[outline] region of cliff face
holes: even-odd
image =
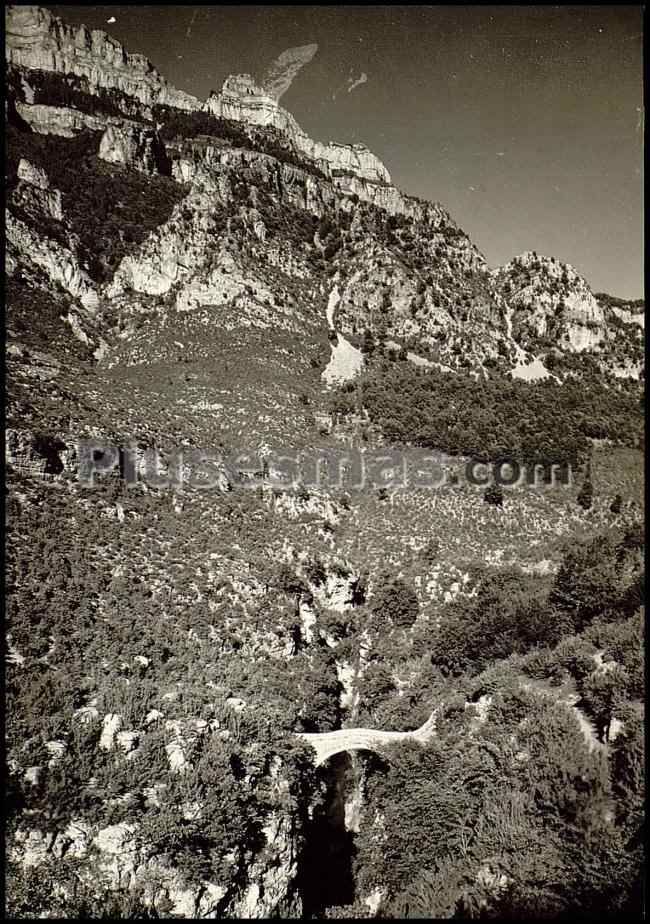
[[[391,185],[390,175],[379,159],[363,145],[325,144],[310,139],[301,129],[291,114],[279,106],[275,98],[256,85],[250,75],[236,75],[228,78],[220,92],[209,96],[204,108],[216,116],[240,122],[274,128],[290,138],[297,150],[316,162],[327,174],[332,175],[337,171],[342,171],[372,182]]]
[[[98,131],[103,130],[108,122],[106,117],[84,113],[68,107],[53,106],[40,104],[28,104],[16,100],[15,107],[18,115],[31,129],[39,134],[47,135],[52,134],[64,137],[71,138],[83,130]]]
[[[566,350],[580,352],[601,346],[606,336],[605,315],[586,282],[570,265],[527,251],[497,270],[494,275],[497,286],[511,307],[513,332],[523,348],[534,349],[544,340],[554,342]]]
[[[143,55],[128,53],[121,44],[102,31],[68,25],[43,8],[35,6],[9,6],[6,11],[6,59],[9,64],[22,68],[73,74],[87,80],[90,91],[101,89],[114,89],[134,97],[146,105],[163,104],[187,110],[200,109],[200,102],[190,95],[171,87]]]
[[[58,283],[66,291],[78,299],[86,309],[94,309],[98,303],[96,291],[89,276],[80,265],[74,252],[51,238],[40,238],[28,224],[8,214],[6,226],[8,263],[10,267],[20,264],[32,264],[42,270],[52,282]]]
[[[108,125],[101,139],[98,156],[107,162],[132,167],[148,175],[170,174],[170,165],[163,144],[154,130],[132,122],[123,121]]]
[[[210,177],[220,173],[220,166],[246,169],[252,166],[269,174],[281,170],[283,183],[278,188],[278,194],[296,196],[294,205],[320,217],[326,207],[351,212],[354,198],[395,216],[403,216],[433,228],[445,223],[453,223],[447,211],[438,203],[427,202],[404,194],[397,187],[376,182],[354,173],[330,176],[325,181],[308,170],[296,165],[288,165],[260,152],[226,146],[218,139],[202,138],[167,143],[167,151],[172,163],[173,175],[181,181],[210,185]],[[486,262],[475,247],[478,261]],[[331,147],[346,147],[340,144]]]
[[[18,68],[74,75],[84,80],[90,93],[106,90],[116,90],[148,107],[163,105],[187,111],[205,110],[217,116],[252,125],[272,127],[288,137],[298,151],[316,162],[329,174],[341,171],[375,183],[390,184],[390,175],[380,160],[363,145],[325,144],[310,139],[288,112],[279,106],[277,89],[267,92],[256,85],[248,75],[233,76],[227,79],[222,90],[202,104],[198,99],[171,86],[144,56],[127,52],[121,44],[102,31],[70,26],[43,8],[32,6],[9,6],[6,12],[6,59],[8,64]]]
[[[63,220],[62,197],[60,190],[51,189],[48,177],[44,170],[33,166],[28,160],[22,159],[18,165],[18,176],[20,181],[14,193],[14,200],[20,202],[23,207],[33,214],[37,214],[42,211],[57,222]]]

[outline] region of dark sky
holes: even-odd
[[[642,234],[642,14],[640,6],[329,6],[51,6],[52,11],[71,22],[107,30],[131,51],[143,52],[174,85],[203,99],[231,73],[259,73],[287,47],[317,42],[318,55],[300,73],[281,101],[310,135],[320,140],[362,141],[382,159],[403,191],[441,202],[484,253],[490,265],[498,265],[526,249],[556,256],[576,266],[595,290],[634,298],[643,295]],[[347,93],[347,81],[365,71],[368,81]]]

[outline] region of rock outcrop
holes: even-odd
[[[63,137],[73,137],[83,130],[98,131],[103,131],[109,120],[105,117],[87,114],[71,108],[38,104],[29,104],[16,101],[15,105],[17,113],[29,126],[34,132],[47,135],[51,134]]]
[[[20,182],[12,195],[12,201],[19,202],[22,207],[35,213],[44,212],[56,221],[63,221],[62,196],[60,190],[50,188],[49,179],[45,171],[33,165],[24,158],[19,161],[17,173]]]
[[[282,811],[273,811],[268,817],[263,827],[265,846],[263,854],[255,858],[248,871],[248,884],[242,895],[235,898],[228,908],[227,915],[238,918],[262,919],[277,916],[279,907],[290,911],[289,916],[299,918],[302,908],[300,896],[295,887],[298,868],[297,830],[293,819]]]
[[[455,227],[449,213],[438,203],[425,201],[406,195],[394,186],[375,182],[351,173],[332,176],[326,180],[297,165],[280,161],[262,152],[226,146],[208,138],[172,142],[167,145],[167,152],[172,162],[172,176],[181,182],[190,182],[209,191],[217,191],[226,202],[229,198],[222,183],[229,168],[253,169],[267,182],[279,173],[276,194],[294,206],[321,217],[328,208],[337,207],[345,211],[353,210],[355,198],[384,210],[389,214],[404,216],[435,229],[442,225]],[[485,266],[485,260],[478,250],[472,246],[473,262],[477,265]]]
[[[107,162],[127,166],[149,175],[170,174],[170,165],[164,146],[155,130],[135,122],[125,121],[119,122],[111,122],[104,131],[99,145],[99,157]]]
[[[169,85],[165,79],[144,55],[128,53],[121,44],[101,30],[91,30],[84,26],[74,27],[55,17],[49,10],[36,6],[9,6],[6,11],[6,62],[18,67],[75,75],[87,81],[90,92],[115,89],[148,105],[163,104],[186,110],[200,109],[200,102],[194,97]]]
[[[18,165],[17,173],[19,178],[33,186],[46,190],[50,188],[49,178],[44,170],[33,165],[27,159],[21,158]]]
[[[380,160],[362,144],[349,145],[333,143],[325,144],[312,140],[300,127],[292,115],[277,104],[277,100],[256,84],[249,74],[231,76],[226,80],[221,91],[210,96],[205,104],[205,109],[218,117],[248,124],[274,128],[290,139],[297,150],[311,159],[328,175],[335,175],[337,171],[353,175],[370,182],[391,185],[390,175]]]
[[[80,266],[76,257],[71,251],[49,238],[41,238],[23,222],[8,214],[6,224],[8,255],[23,262],[34,264],[45,272],[52,281],[59,284],[71,295],[78,298],[84,307],[92,311],[98,306],[98,297],[94,286],[88,275]]]
[[[516,339],[526,349],[535,350],[540,340],[552,341],[568,351],[575,352],[596,348],[602,343],[606,332],[604,312],[592,293],[586,281],[568,264],[531,252],[526,252],[495,271],[493,277],[501,294],[508,302],[512,310],[512,327]]]
[[[138,250],[124,259],[107,291],[108,297],[113,297],[129,289],[154,295],[162,295],[168,292],[172,286],[192,275],[205,250],[205,245],[212,227],[210,212],[211,200],[199,192],[193,192],[174,211],[169,221],[148,238]],[[185,220],[184,213],[191,213],[191,220]]]

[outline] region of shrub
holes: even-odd
[[[486,489],[483,496],[485,502],[492,505],[499,507],[503,506],[504,497],[503,495],[503,491],[500,485],[492,484]]]
[[[585,478],[580,491],[577,496],[576,500],[579,506],[581,506],[584,510],[588,510],[592,507],[593,501],[593,486],[590,478]]]
[[[434,538],[429,540],[425,547],[420,552],[420,558],[428,564],[431,565],[437,560],[440,550],[440,541]]]
[[[419,610],[418,599],[413,589],[400,579],[392,578],[382,585],[373,598],[371,605],[372,612],[383,620],[387,620],[396,626],[409,627],[413,625],[417,618]]]

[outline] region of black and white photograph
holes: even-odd
[[[636,4],[286,5],[284,4],[5,5],[5,653],[5,917],[9,919],[445,919],[626,921],[645,917],[644,6]]]

